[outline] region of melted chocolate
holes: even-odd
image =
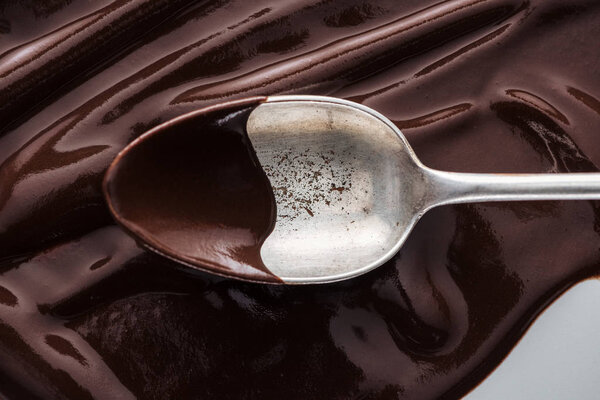
[[[366,275],[344,283],[315,287],[264,286],[180,271],[173,263],[142,248],[113,222],[102,195],[101,182],[107,167],[127,144],[159,123],[217,102],[240,97],[290,92],[331,95],[360,102],[385,114],[401,128],[420,159],[430,167],[465,172],[563,172],[596,171],[600,158],[597,134],[600,130],[600,50],[600,3],[586,0],[435,0],[153,1],[18,0],[0,3],[0,99],[0,215],[0,395],[9,399],[240,398],[335,399],[460,398],[498,364],[544,307],[576,282],[599,273],[600,210],[596,201],[479,204],[443,207],[427,213],[400,251],[389,263]]]
[[[247,117],[262,98],[230,103],[200,111],[160,126],[141,137],[119,155],[108,171],[105,180],[105,196],[115,218],[127,230],[157,252],[194,267],[247,280],[281,282],[265,266],[260,255],[261,246],[274,227],[276,216],[275,198],[269,181],[261,167],[246,132]]]

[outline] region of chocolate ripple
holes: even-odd
[[[600,77],[595,72],[600,63],[596,39],[600,34],[600,5],[588,1],[530,0],[374,1],[258,1],[98,2],[55,0],[40,2],[21,0],[0,5],[0,69],[7,72],[0,80],[0,92],[8,100],[2,104],[0,147],[0,394],[9,398],[143,398],[268,398],[315,399],[459,398],[484,378],[503,359],[540,311],[574,284],[598,273],[598,201],[498,203],[442,207],[425,216],[397,256],[381,268],[351,281],[319,287],[266,287],[182,271],[172,262],[143,250],[112,222],[99,189],[106,168],[124,146],[150,128],[180,114],[229,98],[287,92],[334,95],[359,101],[387,115],[400,126],[420,158],[430,167],[465,172],[559,172],[596,171],[600,156],[596,133],[600,128]],[[7,63],[16,53],[35,55]]]

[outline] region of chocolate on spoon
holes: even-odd
[[[151,130],[140,137],[119,154],[107,172],[104,183],[104,190],[108,205],[116,220],[131,234],[152,250],[187,265],[220,274],[261,281],[279,281],[266,268],[260,258],[260,246],[273,228],[275,217],[275,202],[269,182],[257,161],[245,131],[249,113],[265,98],[252,98],[206,108],[174,119]]]
[[[600,173],[557,174],[480,174],[447,172],[430,169],[420,163],[403,135],[391,121],[370,108],[337,98],[314,96],[275,96],[234,101],[196,111],[159,125],[134,141],[119,154],[107,171],[104,182],[104,193],[113,216],[129,232],[150,249],[191,267],[240,279],[270,283],[306,284],[332,282],[352,278],[380,266],[397,252],[420,217],[431,208],[445,204],[490,201],[571,199],[600,199]]]

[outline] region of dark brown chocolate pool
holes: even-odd
[[[597,171],[600,160],[600,2],[593,0],[253,0],[96,0],[0,1],[0,397],[11,399],[457,399],[479,383],[505,356],[543,308],[573,284],[598,273],[600,258],[600,203],[587,201],[481,204],[441,207],[423,217],[401,250],[390,262],[366,275],[346,282],[315,287],[264,286],[182,271],[176,264],[139,246],[111,217],[102,194],[102,179],[110,163],[126,145],[156,125],[202,107],[241,97],[287,93],[331,95],[360,102],[381,112],[401,128],[420,159],[431,168],[469,172],[564,172]]]
[[[157,252],[193,267],[247,280],[267,282],[281,282],[263,263],[260,253],[261,246],[274,227],[276,216],[275,198],[268,179],[261,167],[246,132],[246,126],[249,114],[263,98],[251,98],[204,109],[159,126],[141,137],[119,154],[107,172],[104,182],[105,198],[116,220],[127,230]]]

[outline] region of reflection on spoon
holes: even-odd
[[[185,115],[158,126],[140,137],[121,152],[107,172],[104,183],[105,197],[116,220],[149,248],[189,266],[241,279],[271,283],[324,283],[348,279],[380,266],[397,252],[420,217],[428,210],[438,205],[469,202],[492,201],[600,198],[600,173],[507,175],[454,173],[434,170],[422,165],[397,127],[385,117],[368,107],[336,98],[313,96],[281,96],[241,100],[207,108]]]

